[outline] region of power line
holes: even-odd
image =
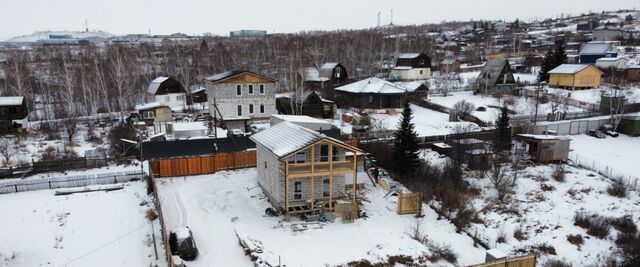
[[[70,263],[85,257],[106,247],[130,235],[140,229],[146,225],[146,223],[138,227],[115,239],[110,241],[105,244],[90,251],[80,256],[70,260],[64,263],[65,266],[69,264]],[[154,234],[156,233],[151,233]]]

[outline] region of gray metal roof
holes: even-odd
[[[279,157],[282,157],[308,146],[321,140],[326,139],[341,143],[340,141],[315,131],[295,124],[287,121],[285,121],[255,134],[250,137],[254,142],[263,146]]]

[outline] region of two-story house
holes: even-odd
[[[257,171],[257,178],[259,186],[263,189],[271,204],[276,208],[283,211],[287,214],[294,214],[307,213],[319,210],[333,212],[338,199],[353,204],[354,216],[356,201],[356,179],[353,179],[353,192],[347,192],[345,185],[345,176],[356,177],[358,164],[355,157],[348,158],[346,153],[355,154],[361,151],[340,141],[286,120],[249,137],[256,143]]]
[[[211,113],[218,121],[223,121],[228,129],[245,129],[249,121],[254,120],[268,120],[271,114],[277,114],[276,107],[275,92],[275,88],[277,80],[248,71],[238,70],[233,70],[205,78],[209,107]]]
[[[181,111],[185,110],[186,104],[186,97],[187,93],[185,89],[182,84],[175,79],[171,77],[158,77],[149,84],[146,93],[146,99],[147,103],[157,102],[163,105],[170,107],[174,111]]]
[[[389,80],[394,81],[402,81],[425,80],[431,78],[431,60],[426,54],[422,53],[405,53],[399,55],[397,60],[396,65],[391,71],[389,75]]]

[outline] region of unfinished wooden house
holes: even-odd
[[[544,135],[522,134],[518,134],[514,139],[522,142],[528,144],[528,153],[533,161],[540,163],[559,162],[564,162],[568,160],[570,148],[570,138],[563,136],[550,136]]]
[[[355,207],[356,199],[356,179],[353,179],[353,191],[347,192],[345,188],[345,175],[352,174],[354,178],[357,174],[357,162],[355,156],[349,161],[346,157],[347,152],[356,153],[361,151],[340,141],[307,128],[285,121],[249,137],[256,143],[257,163],[257,180],[273,206],[283,211],[287,214],[301,214],[322,210],[334,213],[337,202],[341,205],[347,201]]]

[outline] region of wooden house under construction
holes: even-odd
[[[334,213],[338,202],[342,207],[347,201],[355,207],[356,201],[356,179],[352,179],[354,184],[349,193],[345,188],[345,176],[357,177],[357,157],[346,158],[347,153],[354,154],[362,151],[338,140],[290,122],[285,121],[249,137],[256,143],[257,163],[257,180],[273,206],[283,211],[287,214],[302,214],[321,210]],[[354,216],[357,209],[352,209]]]

